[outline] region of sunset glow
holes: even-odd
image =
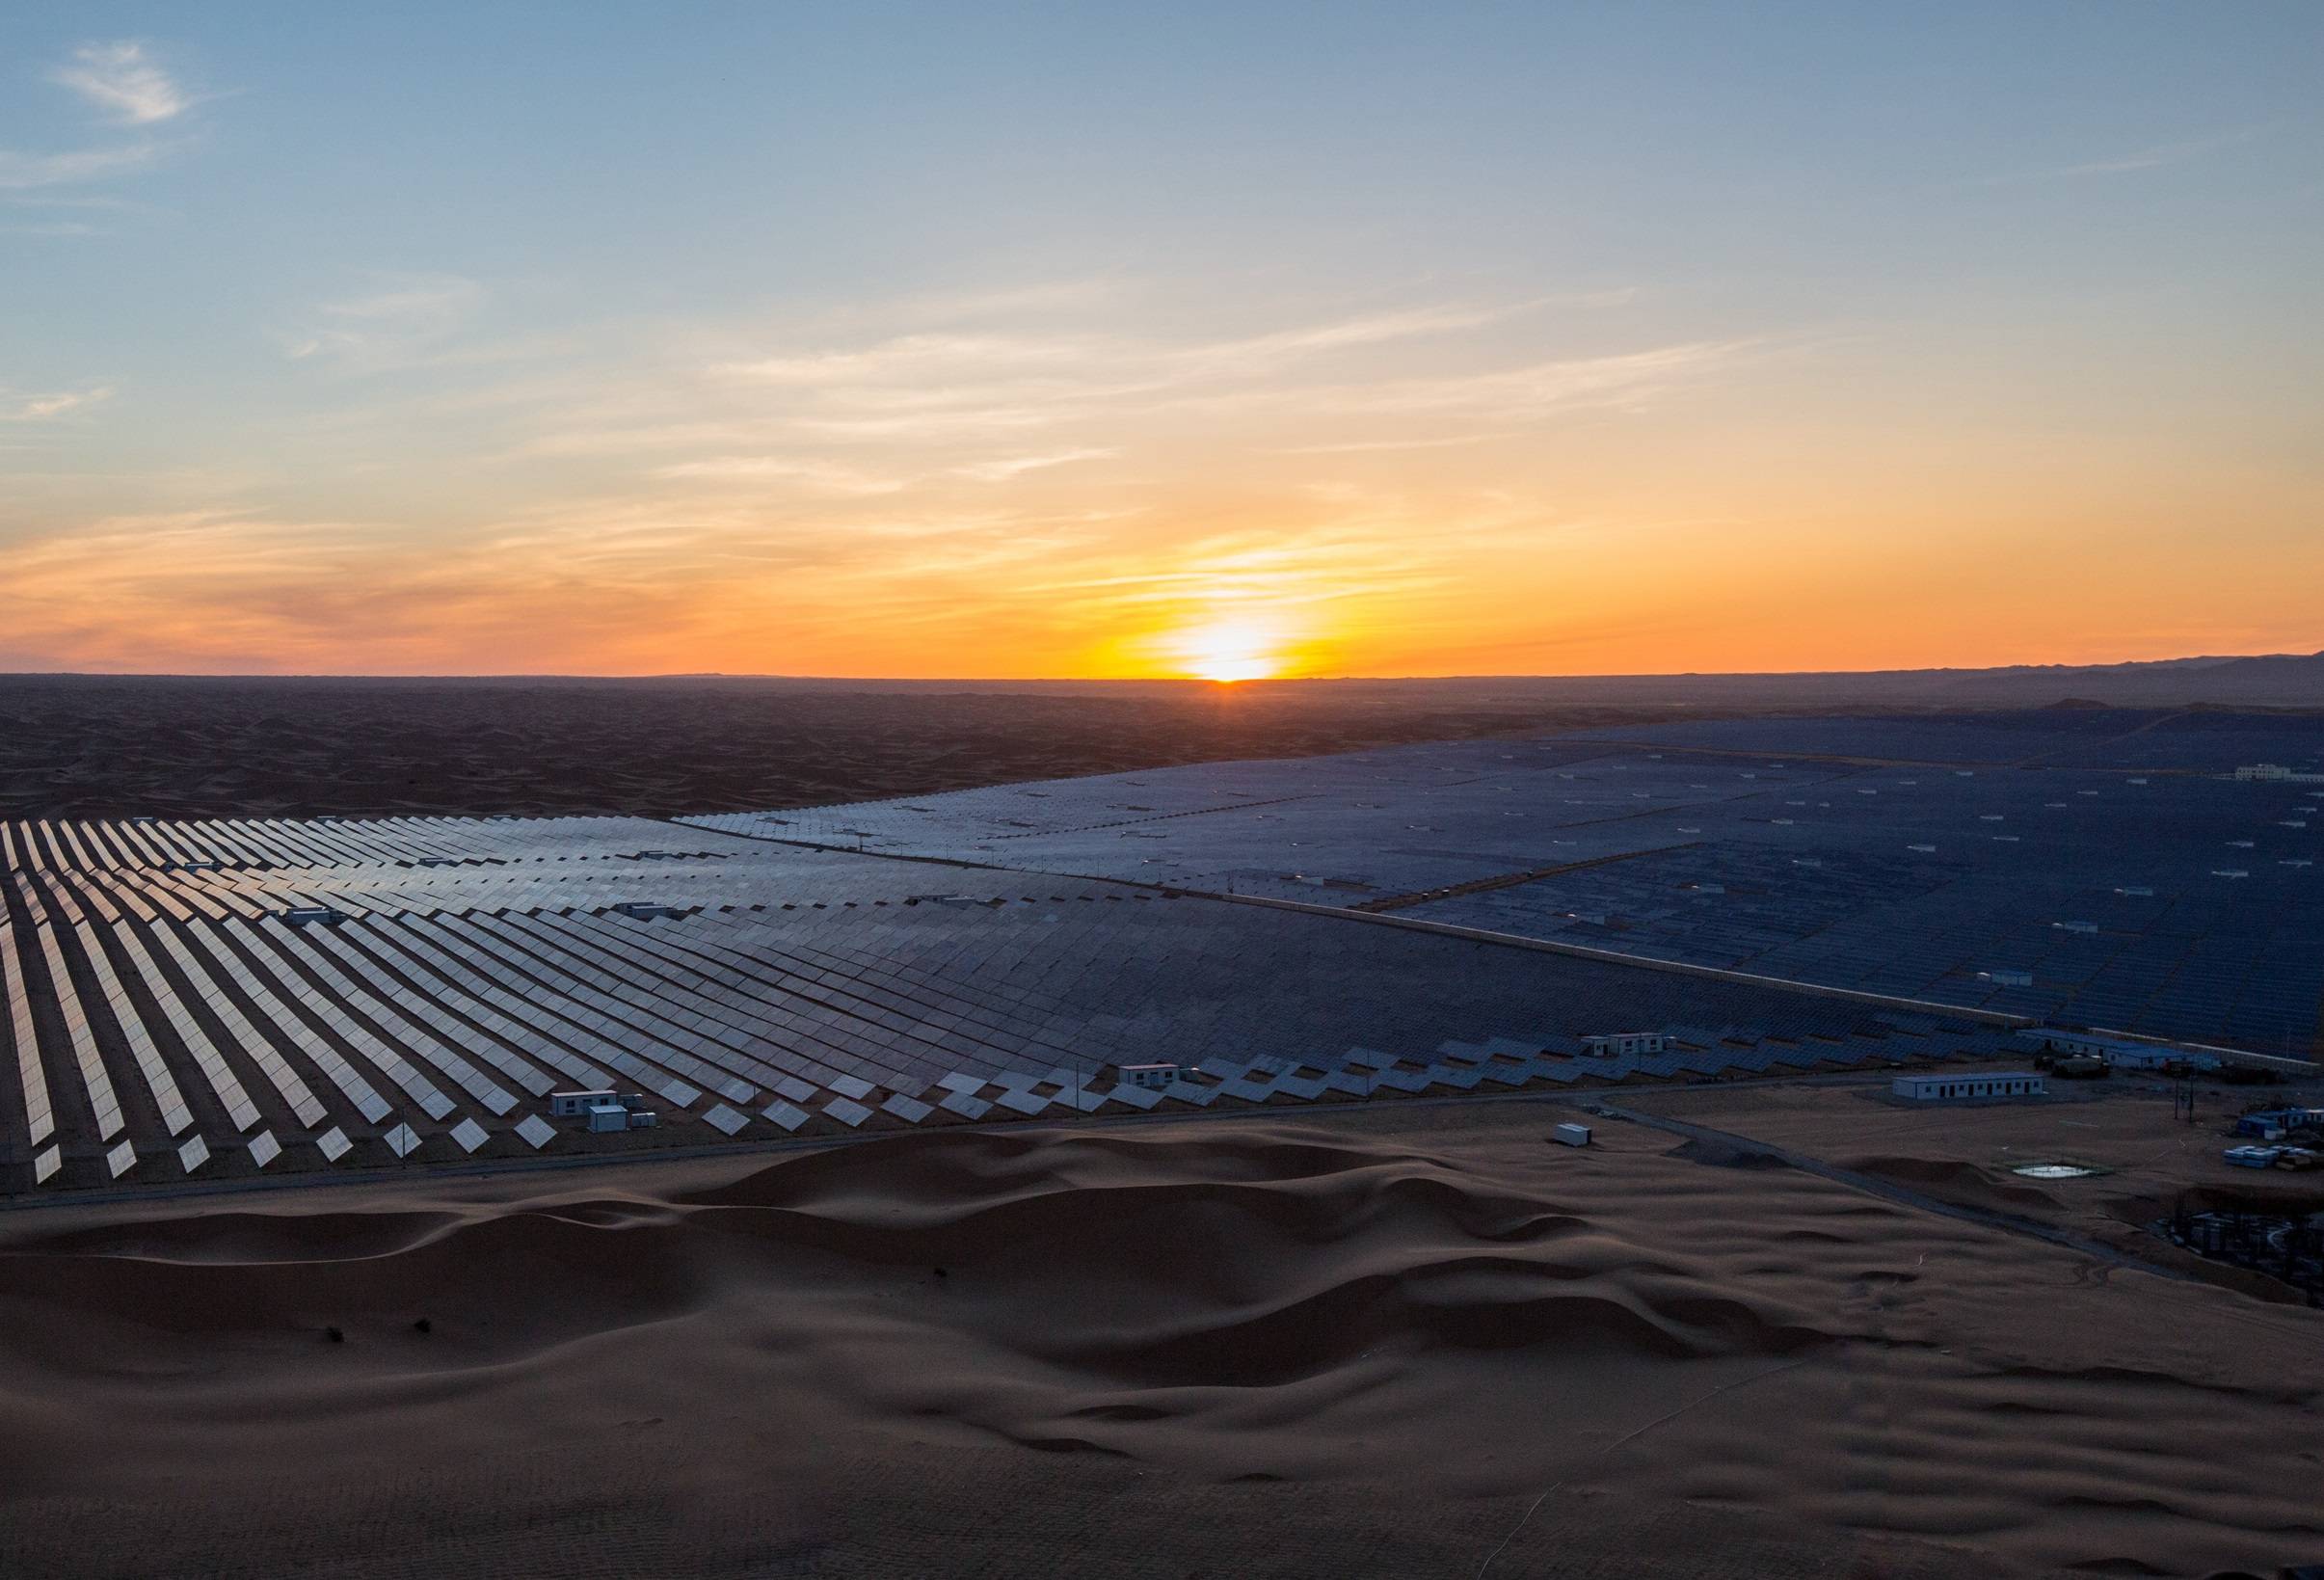
[[[1173,642],[1186,663],[1185,673],[1198,679],[1226,683],[1273,678],[1282,673],[1284,663],[1279,633],[1254,617],[1227,617],[1184,632]]]
[[[0,276],[13,334],[0,350],[0,668],[1025,677],[1572,674],[2078,662],[2315,648],[2324,545],[2312,393],[2324,381],[2309,261],[2324,247],[2317,11],[2289,8],[2271,45],[2183,7],[2054,15],[2037,56],[2081,65],[2035,93],[2010,78],[2021,11],[1949,7],[1901,54],[1890,17],[1845,6],[1797,34],[1694,9],[1523,7],[1439,23],[1414,8],[1367,12],[1331,32],[1237,12],[1227,56],[1204,29],[1089,12],[1035,24],[929,9],[902,28],[791,8],[745,8],[675,30],[618,6],[542,14],[558,46],[536,59],[529,30],[447,9],[414,31],[347,7],[282,30],[186,14],[187,38],[93,42],[78,8],[17,28],[0,109]],[[658,106],[614,157],[596,108],[607,98]],[[399,147],[395,181],[349,178]]]

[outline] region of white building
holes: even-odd
[[[2215,1055],[2160,1044],[2137,1042],[2106,1034],[2044,1027],[2028,1029],[2018,1034],[2047,1052],[2103,1058],[2111,1068],[2134,1070],[2158,1070],[2177,1064],[2206,1071],[2218,1070],[2224,1061]]]
[[[1957,1072],[1901,1075],[1892,1079],[1892,1095],[1913,1101],[1959,1101],[2045,1094],[2045,1077],[2033,1072],[1970,1073]]]
[[[1640,1032],[1596,1034],[1582,1038],[1586,1056],[1601,1058],[1660,1054],[1668,1048],[1670,1039],[1666,1032]]]

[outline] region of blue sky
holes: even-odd
[[[2319,584],[2316,279],[2324,278],[2324,7],[2114,5],[981,8],[967,6],[17,7],[0,74],[0,663],[182,668],[744,668],[807,672],[1154,673],[1194,633],[1231,628],[1291,668],[1336,672],[1786,667],[2124,656],[2324,642],[2286,586]],[[2093,605],[2029,631],[2024,618],[2097,554]],[[1909,625],[1895,617],[1906,587],[1946,594]],[[1803,629],[1799,605],[1874,609]]]

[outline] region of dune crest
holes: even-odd
[[[74,1498],[141,1499],[143,1540],[169,1551],[225,1521],[261,1552],[302,1497],[379,1513],[402,1486],[451,1511],[549,1475],[574,1506],[645,1510],[710,1572],[750,1572],[748,1553],[798,1547],[848,1574],[845,1527],[897,1477],[958,1519],[1067,1478],[1128,1477],[1199,1509],[1259,1489],[1317,1509],[1367,1487],[1445,1512],[1379,1546],[1339,1550],[1334,1573],[1412,1573],[1486,1526],[1557,1489],[1509,1573],[1536,1573],[1576,1525],[1711,1508],[1830,1554],[1863,1542],[1906,1543],[1921,1575],[2037,1573],[2133,1561],[2172,1574],[2296,1558],[2317,1522],[2293,1493],[2317,1402],[2288,1358],[2314,1335],[2308,1314],[2130,1274],[2094,1280],[2071,1253],[1873,1198],[1793,1169],[1739,1169],[1648,1131],[1616,1132],[1584,1154],[1545,1145],[1538,1109],[1318,1122],[1193,1122],[1104,1132],[941,1132],[765,1160],[624,1170],[616,1182],[530,1180],[300,1194],[222,1213],[158,1203],[76,1223],[26,1216],[0,1237],[0,1437],[44,1448],[13,1456],[0,1526],[40,1552],[92,1549],[59,1523]],[[198,1494],[166,1489],[191,1441],[217,1466]],[[2185,1337],[2225,1322],[2250,1344],[2231,1356]],[[2233,1486],[2204,1466],[2250,1466]]]

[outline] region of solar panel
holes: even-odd
[[[15,1058],[19,1095],[26,1111],[29,1144],[38,1147],[52,1136],[55,1126],[49,1091],[39,1055],[27,984],[20,969],[11,973],[11,956],[21,944],[13,926],[0,911],[0,988],[5,988],[9,1008],[10,1037]]]
[[[2324,913],[2290,838],[2291,803],[2182,772],[2114,796],[2021,759],[2130,752],[2170,764],[2150,731],[2030,738],[1984,720],[1717,721],[1718,751],[1780,745],[1857,762],[1794,763],[1771,749],[1758,770],[1634,731],[1537,742],[1414,746],[1292,763],[1215,764],[785,814],[704,817],[699,842],[638,818],[376,819],[0,824],[32,927],[0,921],[6,1031],[27,1122],[0,1144],[54,1141],[183,1145],[208,1113],[247,1132],[286,1107],[301,1126],[388,1123],[388,1095],[458,1133],[466,1109],[509,1112],[550,1087],[650,1090],[681,1120],[708,1094],[721,1133],[841,1101],[906,1122],[1105,1111],[1705,1074],[1749,1066],[1735,1033],[1781,1032],[1790,1068],[1894,1057],[1903,1027],[1839,1042],[1801,1040],[1829,1011],[1781,991],[1489,948],[1317,914],[1368,899],[1425,897],[1402,916],[1608,951],[2018,1013],[2100,1015],[2137,1030],[2280,1043],[2312,1036],[2324,981]],[[1680,1051],[1577,1073],[1533,1050],[1629,1021],[1684,1029]],[[1882,741],[1979,746],[1987,770],[1959,778],[1865,765]],[[927,866],[771,844],[761,834],[975,861],[932,885]],[[1175,887],[1296,897],[1302,911],[1265,911],[1150,887],[1162,876]],[[1154,1095],[1114,1079],[1123,1061],[1202,1067]],[[292,937],[266,916],[312,904],[357,920]],[[1940,837],[1977,821],[2043,830],[2017,844]],[[2033,983],[2000,988],[1962,965],[2021,961]],[[2239,841],[2253,850],[2236,884],[2209,876]],[[2141,870],[2118,861],[2134,801]],[[1349,1045],[1359,1040],[1434,1061],[1422,1069]],[[56,1069],[77,1071],[81,1090],[45,1091]],[[84,1106],[93,1075],[128,1085]]]
[[[90,1027],[89,1020],[59,949],[54,925],[37,924],[42,909],[36,894],[26,891],[26,898],[37,919],[32,930],[48,972],[49,987],[63,1013],[66,1033],[95,1125],[98,1139],[110,1141],[123,1130],[125,1121],[110,1077]]]

